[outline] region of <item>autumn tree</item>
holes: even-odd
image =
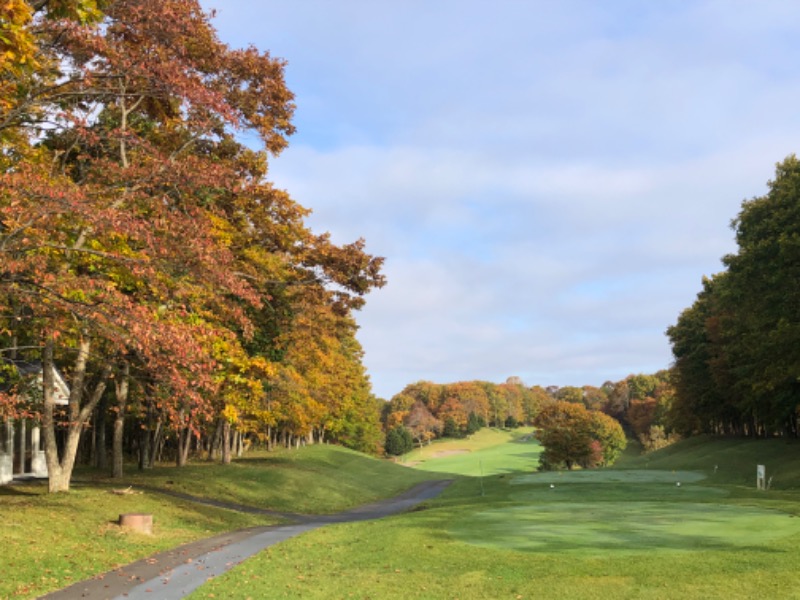
[[[414,440],[421,448],[423,444],[429,443],[442,432],[442,422],[434,416],[423,402],[418,400],[413,405],[404,421],[404,425],[411,433]]]
[[[441,406],[438,413],[438,417],[443,423],[443,436],[448,437],[459,437],[466,434],[469,416],[458,398],[454,397],[449,397]]]
[[[585,406],[590,410],[602,410],[607,402],[607,396],[605,392],[602,388],[587,385],[582,388],[583,392],[583,396],[582,400]]]
[[[445,386],[447,397],[457,399],[467,414],[473,413],[485,423],[489,422],[490,408],[489,398],[487,397],[486,386],[478,382],[456,382]]]
[[[524,401],[523,411],[526,423],[531,425],[534,421],[536,416],[543,407],[553,402],[552,398],[542,386],[534,386],[527,390],[523,397]]]
[[[556,399],[564,402],[583,403],[584,392],[582,388],[571,386],[564,386],[559,388],[555,395]]]
[[[589,411],[589,433],[593,441],[598,445],[594,448],[599,447],[599,458],[595,453],[592,463],[586,466],[610,466],[617,460],[627,446],[627,440],[623,429],[619,422],[611,417],[599,411]]]
[[[625,437],[621,427],[617,421],[600,412],[590,412],[581,404],[563,401],[556,401],[542,409],[536,418],[537,436],[544,449],[540,457],[540,469],[556,469],[563,465],[570,470],[575,466],[590,467],[602,464],[612,464],[625,446]]]
[[[384,428],[387,432],[393,428],[403,424],[412,407],[416,401],[412,396],[401,393],[395,395],[387,402],[383,408],[381,418]]]
[[[258,362],[274,358],[275,319],[265,317],[278,285],[308,289],[318,306],[345,315],[363,305],[363,295],[383,282],[379,260],[363,252],[363,241],[336,247],[326,235],[314,235],[301,224],[306,211],[264,181],[268,155],[282,151],[291,132],[292,96],[283,81],[283,62],[253,49],[233,50],[222,44],[195,0],[117,0],[106,5],[66,0],[46,3],[48,12],[29,29],[33,13],[13,16],[33,46],[19,52],[36,54],[30,75],[0,120],[6,170],[0,181],[0,245],[5,265],[0,277],[1,311],[12,327],[3,333],[14,346],[23,336],[40,350],[48,383],[57,364],[69,376],[72,392],[66,417],[67,443],[60,448],[54,430],[60,426],[51,391],[46,388],[42,417],[52,492],[68,489],[78,441],[118,365],[132,363],[152,394],[147,413],[153,412],[179,436],[178,460],[186,456],[190,439],[222,411],[234,425],[239,409],[231,402],[215,403],[214,398],[246,395],[255,406],[270,372]],[[244,148],[234,137],[242,131],[253,132],[263,145],[259,152]],[[4,91],[22,76],[18,66],[5,64],[2,72]],[[315,400],[307,380],[290,392]],[[293,404],[291,418],[298,424],[310,414]],[[320,422],[324,407],[311,413]],[[14,399],[6,394],[6,406],[14,407]]]

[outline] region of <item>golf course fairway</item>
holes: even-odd
[[[382,520],[325,527],[273,547],[197,590],[192,598],[373,598],[406,600],[563,599],[620,600],[798,598],[797,569],[800,560],[800,480],[794,479],[797,446],[771,444],[740,446],[730,441],[699,444],[695,441],[661,454],[623,460],[619,468],[536,473],[535,466],[511,472],[500,468],[492,475],[459,477],[443,494],[411,512]],[[435,463],[503,454],[502,446],[474,448],[455,454],[452,447],[432,445],[421,466],[433,472]],[[760,490],[740,483],[764,455],[781,475],[782,489]],[[512,464],[520,460],[520,448],[534,457],[533,440],[508,435],[505,444]],[[731,451],[737,461],[724,460]],[[451,461],[444,473],[456,470]]]

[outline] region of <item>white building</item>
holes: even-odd
[[[35,419],[8,419],[0,424],[0,485],[10,482],[15,477],[29,476],[46,478],[48,474],[44,450],[42,446],[39,423]],[[23,401],[33,404],[41,404],[43,385],[43,371],[41,363],[15,362],[14,364],[24,383],[26,392],[23,396]],[[61,375],[56,371],[54,375],[55,388],[54,392],[55,404],[64,406],[68,404],[69,390]]]

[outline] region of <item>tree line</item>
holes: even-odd
[[[385,285],[381,258],[367,254],[363,240],[339,246],[303,222],[309,211],[268,181],[269,160],[288,146],[295,101],[284,80],[284,62],[254,48],[236,49],[223,44],[197,0],[10,0],[0,5],[0,237],[0,416],[40,418],[52,491],[68,490],[75,461],[88,455],[101,465],[111,450],[114,475],[121,476],[123,452],[136,452],[143,467],[168,457],[183,465],[190,454],[217,453],[226,461],[250,440],[289,445],[305,440],[331,440],[371,452],[381,446],[380,410],[364,370],[353,316],[370,290]],[[16,364],[41,363],[45,386],[39,407],[29,403],[35,389],[24,389]],[[58,406],[52,392],[56,369],[71,384],[68,406]]]
[[[738,250],[722,258],[726,270],[704,279],[694,304],[681,313],[676,323],[667,330],[674,357],[675,400],[671,410],[671,419],[676,431],[686,434],[705,433],[759,437],[782,435],[797,437],[800,402],[800,216],[800,161],[793,154],[777,164],[774,180],[769,181],[766,195],[744,201],[732,225]]]
[[[439,438],[456,438],[470,435],[485,426],[511,428],[521,425],[532,425],[538,428],[538,437],[545,448],[541,463],[543,469],[578,466],[588,467],[612,464],[626,446],[626,436],[638,439],[647,451],[663,447],[676,440],[669,422],[669,411],[674,395],[670,370],[650,375],[631,375],[618,382],[607,381],[600,386],[528,387],[516,376],[501,384],[482,381],[472,381],[441,384],[423,381],[410,384],[383,406],[382,420],[386,434],[386,452],[391,455],[399,455]]]

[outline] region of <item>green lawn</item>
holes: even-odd
[[[209,498],[292,512],[328,513],[349,508],[397,493],[433,476],[334,446],[315,446],[293,451],[282,450],[241,459],[228,466],[199,463],[180,469],[163,467],[141,473],[131,469],[128,477],[122,482],[95,476],[92,471],[82,470],[75,477],[79,481],[68,494],[49,495],[43,482],[0,487],[0,547],[14,550],[0,552],[0,598],[31,598],[189,541],[240,528],[275,523],[275,519],[238,513],[185,501],[151,491],[149,487],[163,488]],[[154,536],[121,532],[115,523],[120,513],[143,512],[154,514]],[[116,495],[110,490],[130,486],[140,494]]]
[[[275,522],[267,519],[176,500],[153,493],[118,495],[111,493],[108,488],[79,487],[67,494],[48,495],[46,484],[38,483],[0,488],[0,543],[4,549],[1,559],[0,598],[19,598],[34,597],[186,542],[234,529]],[[115,523],[121,513],[148,512],[154,515],[154,536],[123,532]]]
[[[338,512],[358,505],[394,495],[422,481],[435,478],[432,474],[401,467],[388,461],[364,455],[341,447],[326,445],[315,445],[293,450],[254,453],[225,466],[214,463],[197,462],[178,470],[169,465],[141,473],[133,471],[126,483],[153,485],[180,492],[274,510],[314,514]]]
[[[446,474],[477,477],[504,473],[536,471],[541,448],[532,437],[533,428],[523,428],[511,430],[485,428],[467,438],[461,439],[445,439],[411,452],[403,457],[402,462],[420,470]]]
[[[195,592],[194,598],[326,598],[461,600],[492,598],[693,599],[798,598],[797,567],[800,562],[800,444],[773,441],[691,439],[649,456],[626,455],[616,469],[534,474],[539,449],[525,431],[484,430],[470,439],[433,444],[406,458],[406,467],[327,445],[247,457],[229,467],[200,463],[181,469],[166,467],[131,476],[122,483],[80,473],[82,483],[71,494],[47,495],[41,483],[0,488],[0,544],[14,551],[3,553],[0,598],[29,598],[184,542],[227,530],[268,523],[268,519],[207,507],[150,492],[121,496],[110,493],[111,487],[133,486],[134,491],[149,486],[281,510],[315,513],[333,512],[394,494],[424,479],[462,474],[441,496],[406,514],[377,521],[328,526],[305,534],[267,550]],[[152,512],[155,516],[155,536],[122,533],[113,522],[123,512]],[[755,464],[765,464],[773,487],[768,491],[755,490]]]
[[[310,532],[271,548],[196,591],[192,598],[291,598],[482,599],[486,598],[701,599],[799,598],[797,567],[800,561],[800,495],[797,490],[796,446],[778,442],[711,441],[707,439],[691,441],[648,457],[627,458],[621,469],[538,474],[505,472],[490,477],[462,477],[439,498],[428,502],[421,510],[379,521],[332,526]],[[755,461],[763,460],[776,473],[782,473],[783,490],[755,491]],[[515,457],[518,447],[510,442],[508,452]],[[429,457],[423,465],[432,470],[434,459]],[[443,461],[459,455],[443,455]]]

